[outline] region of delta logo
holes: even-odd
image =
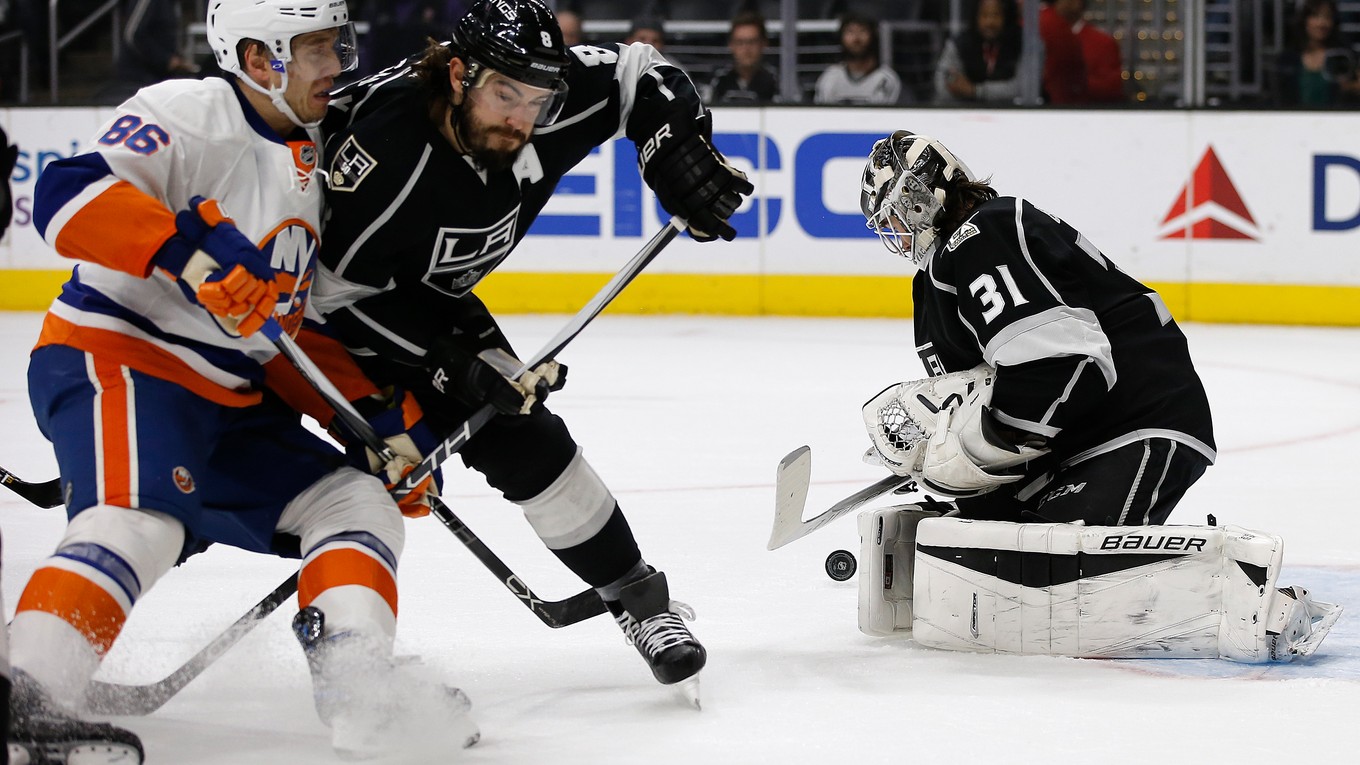
[[[1234,240],[1257,241],[1260,237],[1260,232],[1254,219],[1216,154],[1210,145],[1162,222],[1161,239]]]

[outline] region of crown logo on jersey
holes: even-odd
[[[350,136],[341,146],[331,164],[331,171],[328,175],[329,188],[333,191],[354,191],[377,165],[377,161],[362,148],[354,137]]]
[[[1162,223],[1161,239],[1258,240],[1259,229],[1241,196],[1210,145]]]

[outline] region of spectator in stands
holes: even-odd
[[[582,15],[576,10],[569,8],[563,7],[555,12],[559,27],[561,31],[564,43],[568,48],[582,44],[584,40],[583,36]]]
[[[142,87],[175,77],[195,77],[201,68],[180,50],[183,25],[179,0],[125,0],[122,7],[124,24],[122,32],[123,51],[117,61],[115,78],[94,97],[101,104],[120,104]]]
[[[1085,96],[1081,100],[1092,103],[1105,102],[1120,102],[1125,100],[1122,59],[1118,42],[1114,37],[1085,20],[1086,0],[1055,0],[1051,5],[1054,11],[1069,24],[1078,41],[1085,70]]]
[[[831,65],[816,80],[814,101],[818,104],[855,105],[892,105],[898,103],[902,90],[900,78],[893,69],[880,63],[878,24],[876,20],[860,14],[848,13],[842,17],[839,28],[839,37],[841,49],[841,61]]]
[[[647,16],[636,18],[632,21],[628,34],[624,42],[628,44],[639,42],[651,45],[660,52],[664,52],[665,38],[663,22],[660,18]]]
[[[1290,48],[1282,52],[1279,64],[1278,100],[1284,105],[1316,107],[1336,105],[1360,93],[1360,84],[1357,80],[1355,56],[1341,35],[1338,22],[1339,16],[1337,4],[1332,0],[1306,0],[1299,9],[1293,29]]]
[[[764,17],[754,12],[743,12],[734,17],[731,23],[728,43],[732,58],[732,65],[717,69],[705,100],[708,105],[754,105],[775,102],[779,92],[778,80],[774,73],[764,65],[763,56],[769,42]]]
[[[683,70],[684,66],[678,62],[673,55],[665,51],[665,39],[664,24],[661,18],[649,15],[636,18],[632,21],[627,36],[624,40],[625,44],[644,43],[652,46],[671,64]]]
[[[1042,81],[1045,100],[1050,104],[1069,105],[1082,103],[1087,101],[1085,64],[1080,43],[1069,22],[1059,12],[1055,6],[1068,0],[1045,0],[1039,14],[1040,34],[1045,54]]]
[[[944,103],[967,101],[1013,103],[1019,94],[1017,74],[1022,48],[1022,31],[1019,20],[1019,10],[1015,0],[977,0],[969,17],[969,26],[963,33],[946,42],[935,72],[935,89],[937,101]]]

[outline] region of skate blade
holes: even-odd
[[[702,710],[700,695],[700,674],[696,674],[688,678],[677,683],[673,686],[682,699],[696,710]]]

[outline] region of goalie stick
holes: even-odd
[[[891,475],[843,499],[813,518],[803,521],[802,516],[810,483],[811,455],[810,447],[802,446],[785,456],[779,464],[776,474],[776,492],[775,517],[767,547],[771,551],[803,537],[883,495],[904,490],[914,490],[915,484],[911,478]]]

